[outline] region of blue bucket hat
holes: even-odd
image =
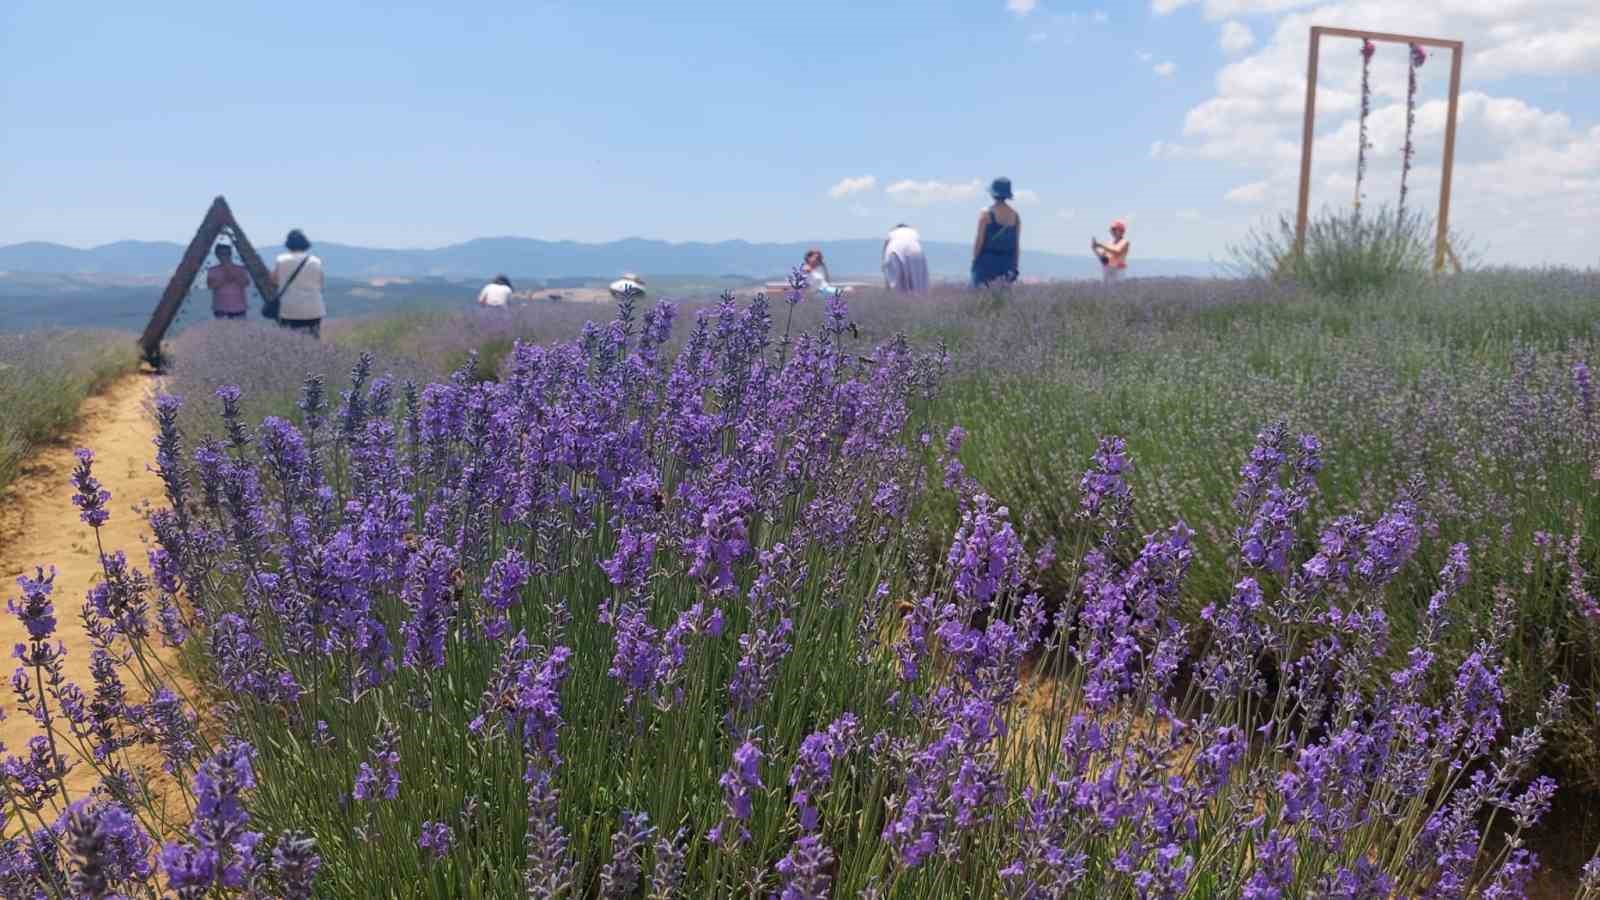
[[[990,192],[992,197],[997,200],[1008,200],[1013,197],[1011,181],[1006,177],[999,177],[994,180],[991,185]]]

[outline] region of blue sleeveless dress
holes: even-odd
[[[988,215],[982,246],[972,265],[972,282],[974,287],[983,287],[998,281],[1013,282],[1018,278],[1019,247],[1017,227],[997,222],[991,210]],[[1017,222],[1020,226],[1020,216]]]

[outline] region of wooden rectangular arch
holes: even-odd
[[[1295,254],[1303,252],[1309,213],[1310,185],[1318,65],[1321,37],[1326,36],[1351,38],[1385,43],[1414,44],[1452,51],[1446,127],[1442,159],[1441,180],[1434,262],[1434,272],[1443,271],[1447,258],[1456,261],[1448,242],[1448,230],[1462,63],[1465,42],[1420,36],[1313,25],[1310,32],[1296,231]]]

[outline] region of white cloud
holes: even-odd
[[[1157,75],[1164,78],[1172,76],[1177,70],[1177,64],[1169,60],[1161,62],[1153,67],[1153,72]]]
[[[1091,20],[1097,24],[1103,24],[1109,21],[1109,15],[1103,10],[1094,10],[1091,15]]]
[[[1315,4],[1319,0],[1203,0],[1203,8],[1206,18],[1216,20],[1241,15],[1278,13]],[[1167,15],[1181,8],[1195,4],[1202,0],[1152,0],[1151,7],[1157,15]]]
[[[871,175],[844,178],[829,188],[827,193],[830,198],[839,199],[856,194],[870,191],[876,187],[877,181],[876,177]]]
[[[1142,62],[1150,62],[1153,58],[1153,54],[1147,51],[1139,51],[1137,54],[1137,58]]]
[[[1236,187],[1226,192],[1224,198],[1227,202],[1241,205],[1258,204],[1267,197],[1269,186],[1268,181],[1256,181]]]
[[[1009,11],[1019,16],[1026,16],[1032,12],[1037,8],[1037,0],[1007,0],[1006,7]]]
[[[1593,264],[1600,223],[1600,129],[1590,103],[1564,111],[1548,102],[1534,103],[1515,95],[1536,76],[1556,79],[1600,71],[1600,5],[1590,0],[1431,0],[1427,3],[1397,4],[1368,0],[1310,3],[1293,0],[1153,0],[1157,14],[1193,5],[1218,22],[1237,15],[1259,15],[1258,41],[1216,73],[1212,95],[1189,109],[1177,133],[1151,145],[1151,157],[1224,162],[1237,177],[1227,202],[1291,211],[1296,199],[1308,29],[1315,24],[1462,39],[1465,47],[1451,225],[1470,235],[1492,236],[1489,259]],[[1317,95],[1317,137],[1313,152],[1313,206],[1349,203],[1353,197],[1361,71],[1353,40],[1325,39]],[[1373,65],[1366,203],[1393,203],[1398,197],[1400,159],[1405,131],[1406,57],[1404,46],[1381,44]],[[1416,152],[1408,202],[1430,214],[1437,202],[1445,114],[1444,91],[1449,71],[1449,52],[1432,50],[1421,74],[1422,89],[1414,135]],[[1515,221],[1546,222],[1542,239],[1518,232]]]
[[[1056,213],[1057,218],[1067,220],[1076,219],[1076,211],[1072,209],[1059,209]]]
[[[1049,36],[1047,32],[1039,31],[1041,32],[1035,32],[1029,35],[1028,40],[1031,42],[1042,42],[1048,39]]]
[[[1182,221],[1198,221],[1203,217],[1198,210],[1190,208],[1184,208],[1178,210],[1175,214],[1176,218]]]
[[[934,179],[922,181],[907,179],[890,184],[884,191],[892,200],[906,205],[919,206],[958,201],[968,201],[981,197],[984,187],[981,180],[975,179],[969,182],[947,182]]]
[[[1249,26],[1237,21],[1231,20],[1223,24],[1219,38],[1219,46],[1226,53],[1235,54],[1246,50],[1255,43],[1255,36]]]
[[[1035,205],[1039,203],[1040,199],[1037,193],[1030,189],[1019,189],[1014,192],[1014,200],[1019,205]]]

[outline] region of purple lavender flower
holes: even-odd
[[[454,580],[458,559],[452,548],[431,538],[425,538],[422,545],[410,560],[402,596],[411,615],[401,628],[405,639],[404,662],[408,667],[440,669],[445,665],[445,647],[448,630],[455,616]]]
[[[612,854],[608,863],[601,868],[600,877],[601,897],[607,900],[619,900],[632,896],[639,884],[642,873],[641,851],[655,836],[656,830],[645,813],[625,813],[621,816],[621,826],[612,836]]]
[[[491,612],[491,617],[485,628],[485,636],[492,640],[501,640],[509,629],[508,611],[520,602],[522,589],[532,576],[532,569],[522,555],[512,548],[507,548],[504,554],[490,566],[480,593],[481,598]]]
[[[802,830],[808,832],[815,831],[818,825],[818,812],[813,803],[829,786],[833,777],[833,770],[836,763],[854,751],[860,744],[859,721],[851,713],[843,713],[825,729],[814,732],[802,741],[797,760],[788,777],[788,783],[793,790],[791,803],[797,808]]]
[[[746,826],[753,813],[753,792],[765,788],[761,779],[760,768],[763,758],[762,752],[752,740],[746,740],[733,753],[732,764],[718,779],[723,791],[725,811],[723,817],[707,834],[707,840],[726,849],[736,843],[746,843],[752,838]]]
[[[448,856],[453,846],[454,832],[447,823],[440,821],[425,821],[421,824],[417,844],[420,849],[428,852],[433,863],[442,860]]]
[[[689,575],[701,580],[716,594],[732,590],[734,586],[733,563],[749,552],[748,534],[743,512],[751,503],[750,495],[731,492],[728,496],[709,507],[701,517],[701,534],[689,542],[688,550],[692,558]]]
[[[1294,838],[1274,832],[1255,844],[1254,871],[1241,892],[1242,900],[1281,900],[1290,895],[1295,877],[1298,849]]]
[[[256,786],[251,766],[255,752],[249,744],[235,741],[229,743],[201,765],[194,777],[195,817],[189,829],[194,841],[186,844],[168,843],[161,852],[161,862],[173,889],[202,892],[215,886],[237,889],[244,888],[252,871],[255,851],[263,835],[248,830],[249,816],[243,802],[243,794]]]
[[[640,532],[626,526],[618,536],[616,551],[612,557],[601,562],[601,567],[610,581],[626,597],[633,597],[643,590],[648,580],[656,548],[656,536],[648,532]]]
[[[394,800],[398,797],[400,781],[399,731],[393,724],[381,720],[372,743],[368,760],[361,763],[356,774],[351,796],[356,801]]]
[[[321,860],[316,851],[317,844],[313,838],[300,832],[286,831],[280,837],[272,852],[270,863],[272,872],[276,879],[280,896],[287,900],[308,900],[312,898],[316,874],[321,865]]]
[[[734,713],[743,714],[753,709],[757,702],[765,698],[777,673],[777,667],[793,648],[789,639],[793,629],[792,621],[783,617],[774,628],[758,628],[739,637],[739,644],[743,653],[737,663],[729,685],[730,699]]]
[[[689,829],[681,827],[672,838],[663,837],[657,840],[654,846],[655,859],[647,900],[675,900],[680,896],[686,868],[686,841]]]
[[[70,884],[74,897],[107,898],[118,895],[118,888],[144,884],[151,874],[150,858],[152,846],[150,839],[126,809],[114,802],[89,807],[84,800],[72,806],[65,815],[64,841],[74,861]]]
[[[51,567],[49,574],[45,574],[43,568],[36,568],[36,577],[31,579],[20,575],[16,581],[23,591],[20,605],[16,600],[8,600],[8,610],[20,620],[29,633],[30,641],[43,642],[53,635],[57,624],[53,605],[49,599],[56,574],[55,568]]]
[[[81,510],[80,519],[92,528],[99,529],[109,518],[110,514],[106,507],[112,495],[102,487],[92,473],[94,453],[86,448],[80,448],[74,452],[78,461],[71,476],[71,482],[76,491],[72,498],[73,504]]]
[[[558,821],[559,796],[550,771],[531,765],[525,776],[528,787],[528,821],[525,838],[524,882],[528,898],[554,898],[568,896],[572,888],[575,868],[566,833]]]
[[[1022,546],[1009,521],[1007,507],[994,505],[989,497],[981,494],[973,499],[972,508],[964,513],[945,561],[953,572],[954,589],[964,611],[987,608],[1002,591],[1014,588],[1019,585],[1025,556]]]
[[[1123,437],[1110,436],[1101,438],[1092,459],[1093,465],[1080,480],[1079,515],[1084,519],[1104,522],[1107,532],[1114,533],[1129,523],[1133,495],[1125,477],[1132,467]]]
[[[781,890],[778,896],[783,900],[825,900],[829,897],[832,878],[830,872],[835,860],[833,853],[821,842],[820,835],[808,834],[799,838],[784,857],[774,866],[781,879]]]

